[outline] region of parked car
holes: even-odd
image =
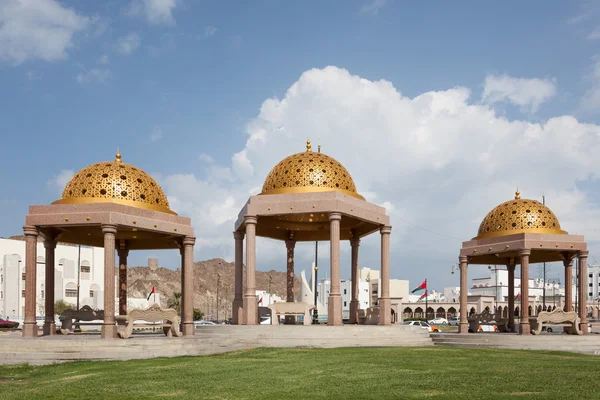
[[[3,319],[0,319],[0,329],[15,329],[19,326],[19,322],[12,321]]]
[[[492,323],[480,323],[478,326],[477,332],[499,332],[499,330],[496,324]]]
[[[440,332],[439,328],[432,326],[426,322],[422,321],[406,321],[402,323],[402,325],[413,326],[417,326],[427,330],[431,333],[435,333]]]
[[[211,321],[199,320],[198,321],[194,321],[194,327],[203,326],[212,325],[216,325],[215,323]]]
[[[448,320],[445,318],[441,317],[437,317],[427,322],[431,325],[448,325]]]
[[[458,317],[451,317],[448,321],[448,325],[455,326],[459,326],[460,320],[460,318]]]

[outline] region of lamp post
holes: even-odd
[[[499,270],[495,264],[493,270],[491,265],[489,265],[487,270],[494,271],[495,279],[495,299],[494,304],[495,304],[494,308],[496,309],[497,308],[498,296],[498,275],[497,271]]]
[[[221,276],[219,272],[217,275],[217,280],[216,299],[216,316],[217,324],[219,321],[219,292],[220,280]]]
[[[317,291],[318,285],[317,287],[318,277],[318,241],[315,241],[315,256],[314,279],[314,306],[315,306],[313,314],[313,319],[312,323],[314,324],[318,324],[318,302]]]

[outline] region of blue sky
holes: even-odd
[[[247,197],[279,159],[301,150],[306,136],[324,141],[324,150],[347,166],[362,191],[371,192],[373,201],[390,206],[396,241],[392,253],[392,276],[420,282],[423,275],[436,276],[456,262],[460,241],[475,236],[478,224],[488,210],[511,197],[517,184],[527,196],[539,198],[543,190],[550,195],[549,204],[566,228],[587,235],[594,256],[598,213],[595,161],[584,160],[597,157],[600,90],[600,24],[596,24],[600,8],[592,2],[537,1],[525,2],[403,2],[398,0],[334,1],[219,1],[163,0],[105,1],[6,0],[0,7],[0,130],[3,141],[0,174],[4,189],[0,197],[0,236],[20,235],[28,205],[56,201],[69,174],[91,163],[113,158],[118,145],[125,161],[141,167],[159,180],[177,211],[194,219],[198,236],[205,236],[196,247],[196,259],[232,256],[232,221]],[[411,162],[409,152],[396,165],[360,140],[387,143],[386,135],[411,138],[402,105],[390,106],[399,96],[410,101],[412,113],[421,102],[414,99],[429,92],[437,93],[437,102],[457,105],[452,124],[430,124],[437,114],[415,126],[426,126],[433,147]],[[504,131],[526,138],[526,125],[545,126],[553,117],[573,117],[575,128],[564,121],[545,133],[557,145],[539,149],[546,157],[510,151],[517,144],[500,130],[465,133],[468,127],[510,124]],[[256,126],[272,126],[268,99],[293,105],[275,119],[285,121],[287,140],[273,139],[255,147]],[[285,250],[283,245],[259,242],[259,269],[285,269]],[[348,125],[315,117],[315,125],[297,121],[314,117],[313,104],[325,104],[333,111],[345,98],[354,103],[331,115],[350,115],[357,119]],[[361,263],[378,269],[377,238],[367,239]],[[367,80],[373,93],[345,92],[341,86],[356,83],[355,76]],[[471,160],[485,160],[486,177],[473,177]],[[439,286],[457,283],[445,272],[431,282]],[[176,267],[176,255],[158,253],[166,266]],[[300,260],[310,260],[310,249],[299,246]],[[434,147],[453,137],[446,154]],[[137,254],[133,260],[143,264],[147,254]],[[365,127],[349,133],[343,126],[361,126]],[[287,92],[296,82],[300,94]],[[388,82],[394,93],[380,85],[381,80]],[[576,141],[576,148],[559,144]],[[204,219],[216,221],[207,228]]]

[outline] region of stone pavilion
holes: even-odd
[[[342,325],[342,299],[340,291],[340,240],[350,241],[352,252],[351,272],[352,282],[352,293],[350,323],[358,324],[358,261],[360,238],[379,231],[381,238],[381,280],[378,307],[380,325],[391,325],[391,304],[389,294],[390,264],[390,239],[391,227],[384,208],[368,202],[357,191],[354,181],[344,166],[333,158],[320,152],[313,152],[308,140],[305,151],[286,157],[273,168],[266,178],[260,194],[251,196],[240,212],[234,227],[235,249],[235,295],[233,303],[233,323],[251,325],[258,324],[258,308],[255,283],[256,255],[256,236],[284,241],[287,249],[287,302],[295,301],[293,294],[294,276],[294,252],[296,241],[330,241],[330,270],[331,284],[328,302],[328,325]],[[243,261],[244,237],[246,241],[246,275],[243,283]]]

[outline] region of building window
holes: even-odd
[[[592,278],[593,276],[593,274],[589,274],[589,278]]]
[[[23,281],[26,280],[26,275],[23,271],[22,275],[22,279]]]
[[[81,273],[90,273],[91,271],[91,270],[90,266],[84,265],[82,265],[81,268]]]
[[[590,292],[589,295],[589,297],[592,297],[593,295],[594,294]]]
[[[89,297],[93,298],[94,296],[94,292],[95,291],[91,290],[89,292]]]
[[[348,306],[347,305],[347,303],[345,300],[344,302],[344,307]]]
[[[22,298],[25,298],[25,290],[22,290]]]
[[[593,284],[591,283],[589,283],[589,287],[593,287]]]
[[[344,294],[347,294],[347,289],[344,289]]]
[[[4,292],[0,291],[0,299],[3,299],[3,293]]]
[[[44,290],[41,290],[41,297],[44,298]]]
[[[75,289],[66,289],[65,292],[65,297],[77,297],[77,290]]]

